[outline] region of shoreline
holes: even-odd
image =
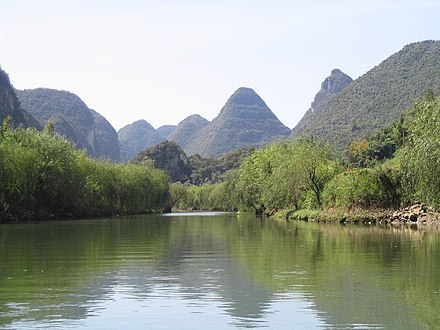
[[[415,226],[440,226],[440,213],[434,211],[421,203],[416,203],[411,206],[399,210],[393,209],[383,209],[367,210],[363,209],[349,210],[340,209],[312,210],[300,210],[296,211],[286,210],[277,211],[273,216],[277,218],[288,220],[306,221],[321,223],[357,224],[388,224],[398,226],[404,225]]]

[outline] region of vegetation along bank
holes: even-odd
[[[84,151],[79,150],[69,141],[53,133],[53,127],[49,124],[41,133],[34,129],[11,129],[11,121],[6,119],[0,129],[0,221],[27,220],[34,220],[52,218],[70,218],[127,214],[148,213],[164,209],[169,200],[169,178],[165,173],[150,166],[140,166],[132,164],[113,164],[106,161],[89,158]]]

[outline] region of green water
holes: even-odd
[[[197,329],[254,328],[292,329],[440,329],[440,236],[438,232],[374,227],[348,226],[276,221],[240,215],[208,213],[170,216],[144,216],[21,224],[0,224],[0,329],[71,329]]]

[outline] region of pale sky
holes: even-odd
[[[280,120],[288,127],[293,128],[309,107],[322,82],[334,68],[339,68],[354,80],[409,43],[430,39],[440,40],[440,0],[346,0],[290,0],[156,0],[0,0],[0,65],[8,74],[14,86],[19,89],[43,87],[70,91],[76,94],[91,108],[105,116],[116,129],[139,119],[145,119],[156,128],[165,124],[177,124],[189,115],[197,113],[211,121],[217,115],[228,98],[239,87],[251,87],[261,96]]]

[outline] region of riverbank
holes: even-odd
[[[399,210],[391,209],[373,209],[369,210],[361,209],[355,209],[349,210],[333,208],[322,210],[312,210],[304,209],[295,211],[287,210],[282,210],[275,213],[274,217],[290,220],[309,221],[314,222],[335,223],[339,223],[343,224],[350,223],[356,224],[360,223],[365,224],[388,224],[399,225],[403,224],[412,225],[440,225],[440,213],[434,211],[422,203],[416,203],[408,207]]]

